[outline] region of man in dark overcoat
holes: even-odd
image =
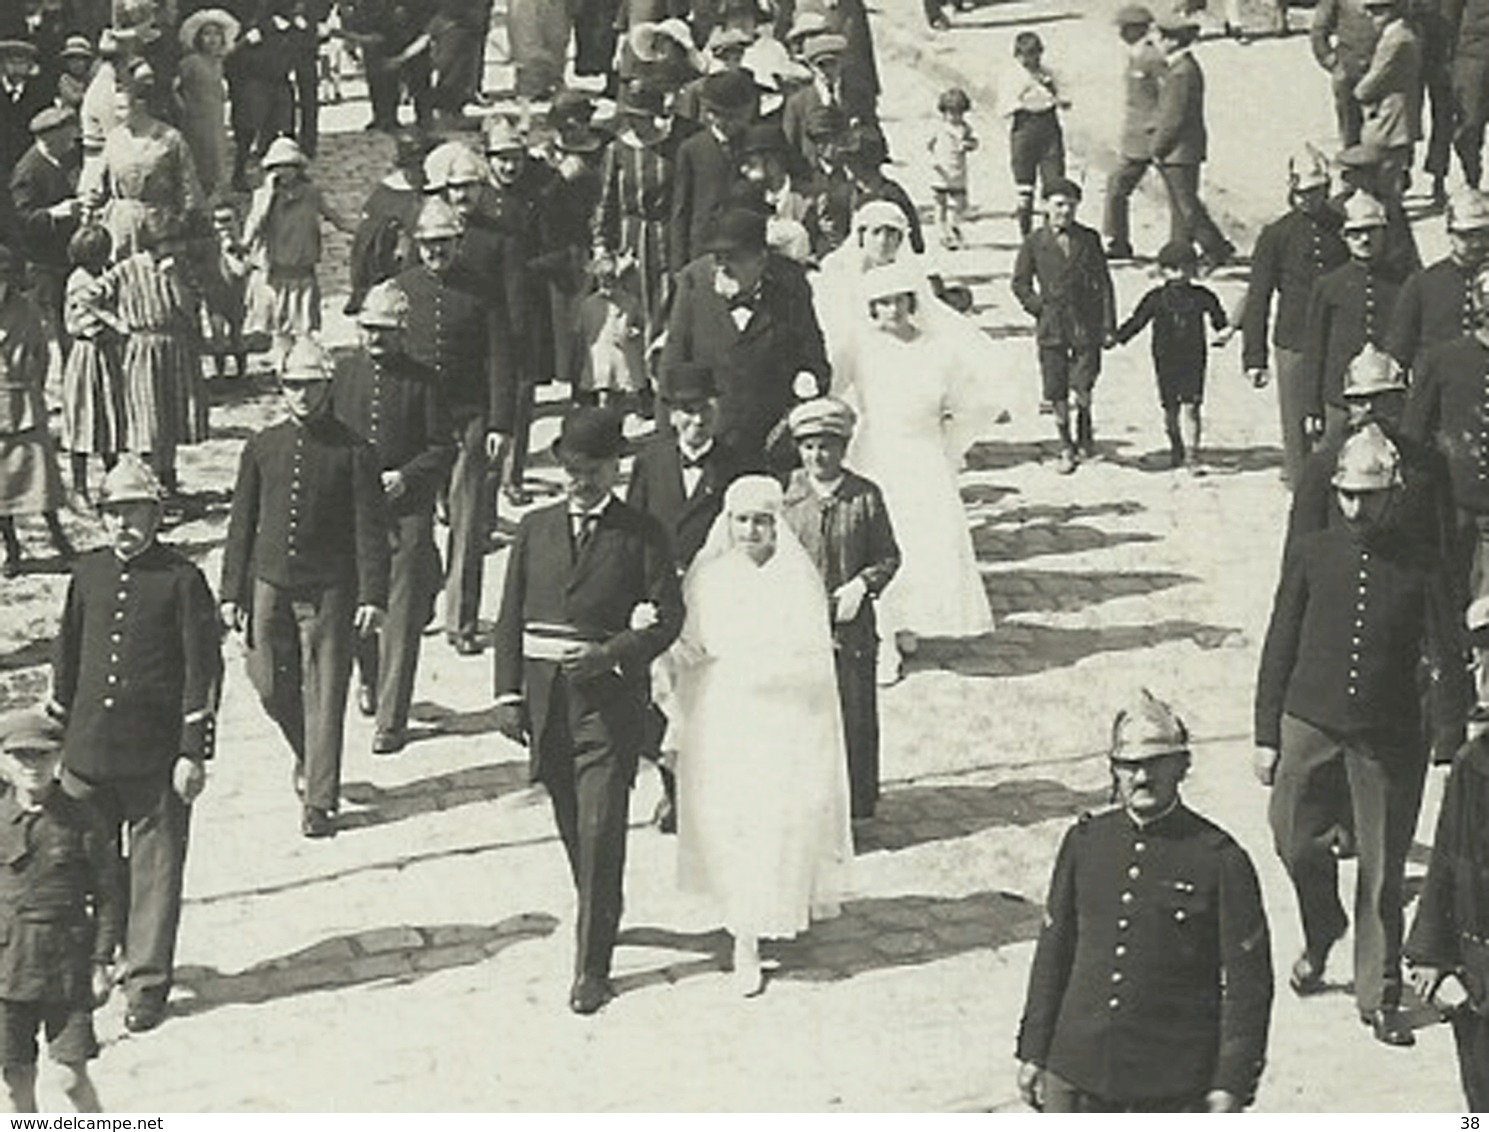
[[[1027,1104],[1044,1112],[1238,1112],[1252,1103],[1265,1059],[1273,992],[1269,932],[1257,877],[1247,852],[1225,831],[1183,804],[1178,790],[1191,760],[1187,730],[1171,709],[1144,689],[1133,707],[1116,715],[1109,756],[1118,806],[1082,817],[1066,834],[1057,857],[1029,982],[1017,1046],[1019,1091]]]
[[[70,262],[67,245],[78,226],[79,208],[77,181],[81,166],[77,117],[73,110],[53,106],[37,113],[30,123],[35,141],[18,162],[10,178],[11,198],[22,237],[22,250],[31,268],[36,300],[51,321],[51,329],[61,336],[63,295]]]
[[[497,727],[505,736],[529,747],[532,778],[547,787],[577,892],[575,977],[568,1004],[578,1014],[594,1014],[614,995],[608,978],[622,910],[629,795],[645,733],[650,663],[670,645],[682,627],[681,587],[661,523],[613,498],[623,443],[619,418],[602,409],[580,408],[566,416],[553,450],[564,472],[565,501],[523,516],[508,554],[502,603],[493,640]]]
[[[32,141],[30,124],[35,115],[52,103],[56,86],[45,83],[38,71],[38,50],[25,40],[0,40],[0,183],[8,185],[15,166]]]
[[[669,266],[675,275],[702,254],[718,213],[726,206],[732,187],[743,178],[739,145],[744,131],[755,116],[759,96],[748,71],[722,71],[707,77],[701,88],[704,128],[696,131],[678,146],[674,174],[668,241]]]

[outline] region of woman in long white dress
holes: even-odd
[[[969,637],[992,631],[993,618],[976,560],[956,477],[969,447],[994,419],[983,352],[960,328],[926,309],[937,300],[927,294],[923,275],[911,263],[897,262],[868,269],[860,281],[864,302],[853,331],[842,338],[834,366],[838,394],[857,411],[860,423],[847,454],[847,465],[880,485],[902,553],[902,568],[884,593],[877,611],[885,645],[880,658],[881,683],[898,678],[899,654],[913,652],[919,637]]]
[[[814,919],[836,914],[846,892],[852,853],[843,733],[825,595],[820,575],[782,517],[783,495],[777,480],[746,475],[729,486],[722,512],[684,581],[687,618],[673,656],[677,667],[675,742],[678,753],[679,881],[682,889],[714,898],[733,937],[736,988],[749,997],[764,988],[758,940],[796,936]]]

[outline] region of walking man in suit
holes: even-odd
[[[1376,145],[1382,152],[1382,180],[1388,197],[1401,197],[1405,174],[1412,164],[1414,144],[1421,139],[1421,50],[1418,36],[1404,18],[1401,0],[1365,0],[1366,10],[1380,33],[1368,69],[1356,84],[1353,94],[1363,113],[1361,140]]]
[[[1167,66],[1165,54],[1152,40],[1153,13],[1143,5],[1126,5],[1117,12],[1118,32],[1127,50],[1124,117],[1119,149],[1119,165],[1108,180],[1104,228],[1108,241],[1107,254],[1109,259],[1127,259],[1132,257],[1129,200],[1153,160],[1152,144],[1161,83]]]
[[[77,185],[80,169],[79,130],[74,110],[51,106],[32,117],[30,128],[35,140],[16,165],[10,180],[11,200],[16,211],[23,250],[33,273],[36,299],[58,337],[63,337],[62,314],[64,287],[70,267],[68,244],[77,227],[80,208]]]
[[[1074,472],[1079,458],[1091,459],[1095,456],[1092,396],[1101,363],[1101,348],[1114,340],[1115,321],[1114,290],[1098,232],[1073,219],[1082,195],[1079,186],[1067,179],[1054,179],[1044,187],[1047,223],[1031,232],[1018,252],[1012,279],[1012,291],[1025,311],[1036,319],[1036,336],[1042,385],[1042,400],[1054,415],[1060,447],[1057,469],[1062,475]],[[1076,434],[1072,438],[1069,403],[1073,397],[1076,409]]]
[[[705,251],[705,244],[717,215],[723,208],[733,186],[743,178],[738,142],[757,112],[758,94],[748,71],[718,71],[704,80],[701,90],[704,128],[691,135],[677,149],[668,244],[670,269],[676,274]]]
[[[1017,1047],[1019,1092],[1030,1107],[1045,1112],[1239,1112],[1253,1101],[1265,1058],[1273,991],[1268,925],[1255,872],[1247,853],[1228,833],[1184,805],[1178,792],[1191,760],[1187,729],[1170,707],[1144,689],[1138,702],[1115,717],[1109,756],[1117,807],[1082,816],[1060,845],[1032,968]]]
[[[1379,33],[1362,0],[1323,0],[1315,7],[1310,33],[1311,50],[1318,64],[1330,74],[1333,88],[1337,124],[1341,147],[1348,147],[1360,143],[1363,114],[1355,93],[1356,85],[1369,67]]]
[[[1156,110],[1152,152],[1169,195],[1172,241],[1192,245],[1197,243],[1207,266],[1212,268],[1228,262],[1235,252],[1234,246],[1222,235],[1199,196],[1201,167],[1207,156],[1203,74],[1191,49],[1199,34],[1195,17],[1176,11],[1161,18],[1157,25],[1167,64]]]
[[[619,418],[603,409],[580,408],[565,417],[553,451],[564,473],[565,501],[524,515],[509,552],[502,603],[493,643],[497,725],[502,734],[530,749],[532,778],[547,788],[577,891],[575,979],[568,1004],[575,1013],[592,1015],[615,994],[608,978],[622,910],[629,794],[644,736],[650,665],[681,631],[683,608],[677,573],[661,523],[614,498],[623,440]]]

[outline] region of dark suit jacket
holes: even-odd
[[[56,219],[48,214],[49,208],[75,195],[79,164],[75,157],[60,165],[47,158],[34,143],[23,155],[11,175],[10,190],[23,238],[23,252],[29,261],[49,267],[64,270],[69,266],[68,243],[78,224],[76,218]]]
[[[1036,337],[1039,345],[1099,345],[1105,335],[1115,330],[1114,292],[1099,233],[1083,225],[1071,223],[1069,257],[1061,249],[1055,233],[1046,226],[1035,229],[1025,240],[1017,256],[1012,281],[1013,292],[1024,309],[1036,319]]]
[[[671,538],[672,549],[679,569],[685,571],[702,546],[714,521],[720,513],[725,489],[741,472],[737,456],[725,442],[716,439],[702,462],[702,474],[692,496],[685,496],[680,449],[673,435],[660,435],[639,450],[634,462],[626,498],[627,504],[658,519]]]
[[[1191,52],[1185,51],[1172,59],[1160,85],[1153,141],[1153,159],[1163,165],[1194,165],[1203,162],[1207,155],[1207,138],[1204,115],[1204,77]]]
[[[717,432],[734,450],[747,470],[764,469],[767,436],[797,401],[792,382],[800,370],[817,375],[819,393],[826,393],[831,372],[805,271],[795,263],[771,253],[762,281],[755,311],[743,331],[738,329],[726,302],[714,291],[712,259],[696,259],[679,275],[662,360],[663,371],[677,362],[701,362],[713,367],[721,396]]]
[[[576,554],[566,503],[531,511],[519,523],[507,561],[502,602],[494,633],[494,688],[497,698],[521,696],[528,711],[532,778],[542,781],[550,710],[557,681],[566,682],[569,727],[580,759],[638,756],[643,739],[644,712],[649,700],[649,664],[677,638],[684,617],[680,587],[663,528],[657,520],[615,500],[608,505],[588,543]],[[567,624],[601,644],[617,668],[585,683],[562,677],[557,662],[524,658],[523,629],[534,623]],[[645,629],[630,628],[633,611],[644,602],[656,607],[656,623]]]
[[[23,154],[33,144],[29,124],[35,113],[51,104],[56,87],[43,82],[40,77],[34,77],[24,82],[19,99],[14,100],[0,87],[0,176],[7,185],[13,171]]]
[[[691,261],[702,254],[714,214],[726,201],[732,185],[741,178],[738,160],[720,143],[711,130],[702,129],[690,136],[678,147],[672,199],[672,210],[668,245],[671,269],[678,273]]]

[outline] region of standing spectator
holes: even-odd
[[[1445,7],[1451,51],[1452,86],[1459,114],[1459,120],[1454,142],[1466,180],[1471,188],[1479,188],[1483,169],[1483,147],[1486,124],[1489,120],[1489,3],[1479,0],[1455,0]]]
[[[1421,139],[1421,51],[1418,38],[1401,13],[1403,0],[1365,0],[1367,11],[1379,34],[1369,67],[1356,84],[1353,93],[1362,113],[1361,142],[1376,146],[1382,153],[1381,177],[1390,197],[1400,198],[1412,162],[1414,145]]]
[[[486,20],[489,13],[482,0],[436,0],[427,31],[430,41],[430,55],[435,74],[432,99],[435,112],[453,123],[460,119],[465,105],[475,99],[481,84],[479,70],[482,50],[487,31]]]
[[[72,35],[67,38],[60,56],[62,67],[58,80],[57,103],[78,113],[81,109],[85,95],[93,74],[95,58],[89,37],[81,35]]]
[[[267,714],[277,724],[294,755],[294,786],[303,803],[301,833],[308,838],[334,837],[339,803],[344,721],[356,637],[376,634],[388,602],[389,547],[377,453],[330,412],[330,375],[322,350],[309,340],[301,340],[283,359],[280,378],[288,419],[257,432],[242,449],[225,547],[220,598],[223,623],[233,631],[248,631],[248,673]]]
[[[1302,378],[1305,412],[1305,430],[1311,438],[1332,442],[1342,435],[1348,414],[1341,395],[1346,367],[1367,342],[1382,348],[1401,281],[1385,272],[1381,264],[1386,218],[1384,208],[1372,198],[1359,193],[1347,201],[1343,233],[1350,256],[1349,261],[1319,278],[1313,287],[1305,323]]]
[[[1117,12],[1118,32],[1126,48],[1125,93],[1123,124],[1119,148],[1119,165],[1107,182],[1104,226],[1109,259],[1128,259],[1133,253],[1130,237],[1130,197],[1153,161],[1152,147],[1162,79],[1167,67],[1166,55],[1152,40],[1153,14],[1142,5],[1126,5]]]
[[[1315,61],[1330,74],[1333,87],[1337,127],[1341,146],[1348,147],[1360,142],[1364,115],[1356,96],[1357,84],[1369,68],[1380,33],[1365,8],[1364,0],[1322,0],[1315,9],[1310,34],[1310,42]]]
[[[205,254],[197,263],[202,282],[202,351],[212,358],[215,376],[226,377],[226,357],[231,356],[234,361],[236,378],[245,378],[248,372],[247,347],[244,331],[248,276],[251,269],[249,253],[238,232],[236,211],[230,201],[223,201],[213,206],[211,242]]]
[[[568,5],[554,0],[512,0],[508,7],[507,32],[511,55],[516,71],[516,92],[519,97],[531,99],[547,98],[562,85],[569,41],[573,30],[572,16]]]
[[[1471,297],[1473,277],[1489,256],[1489,200],[1469,188],[1449,201],[1446,220],[1451,253],[1437,262],[1406,277],[1393,309],[1387,341],[1388,351],[1414,374],[1421,372],[1428,350],[1473,331],[1474,323]]]
[[[1442,208],[1447,202],[1445,182],[1450,166],[1457,113],[1452,84],[1451,43],[1443,0],[1406,0],[1405,13],[1418,36],[1421,54],[1420,82],[1422,95],[1430,100],[1430,130],[1423,168],[1432,177],[1432,200],[1434,208]]]
[[[210,199],[229,184],[232,152],[226,124],[227,111],[223,60],[234,47],[239,31],[238,22],[227,12],[211,8],[198,11],[183,21],[179,33],[184,53],[178,69],[177,88],[180,104],[180,128],[191,150],[204,194]]]
[[[329,14],[333,0],[269,0],[278,17],[288,22],[285,41],[289,52],[293,92],[292,124],[290,132],[308,158],[314,159],[318,151],[320,98],[320,26]]]
[[[1198,36],[1198,24],[1192,16],[1177,13],[1160,18],[1157,25],[1168,68],[1161,83],[1155,119],[1152,152],[1168,192],[1171,218],[1170,240],[1199,245],[1207,267],[1216,267],[1228,262],[1236,250],[1215,225],[1199,195],[1201,168],[1207,156],[1204,77],[1191,49]]]
[[[238,192],[248,192],[247,170],[249,161],[263,158],[273,141],[293,128],[294,97],[291,81],[293,58],[290,42],[290,22],[281,15],[262,11],[244,24],[243,34],[225,63],[225,74],[228,82],[234,147],[232,186]]]
[[[1429,662],[1440,706],[1430,727],[1435,746],[1451,745],[1462,677],[1452,603],[1430,550],[1405,540],[1388,520],[1402,487],[1398,451],[1377,427],[1367,426],[1344,441],[1333,480],[1345,524],[1300,537],[1285,558],[1260,663],[1255,704],[1255,771],[1262,784],[1272,788],[1268,815],[1278,852],[1295,886],[1306,946],[1289,974],[1289,986],[1300,997],[1322,992],[1328,954],[1348,925],[1338,894],[1338,829],[1352,829],[1359,859],[1356,893],[1354,993],[1359,1015],[1380,1042],[1398,1047],[1415,1043],[1401,1003],[1402,887],[1427,765],[1417,681],[1418,664]]]
[[[371,752],[381,755],[396,753],[404,747],[423,630],[433,614],[434,598],[441,588],[442,570],[434,538],[434,501],[454,459],[454,443],[435,372],[404,353],[402,336],[408,313],[408,300],[393,281],[384,281],[370,290],[358,316],[360,347],[336,359],[332,399],[337,417],[376,450],[388,522],[390,567],[387,615],[376,635],[361,636],[356,643],[360,708],[377,719]]]
[[[1059,114],[1070,106],[1056,74],[1043,63],[1043,44],[1035,32],[1020,32],[1015,38],[1013,55],[1018,65],[1008,76],[999,95],[1001,114],[1010,121],[1010,160],[1017,196],[1017,214],[1021,237],[1026,237],[1032,229],[1036,188],[1065,176],[1065,150]]]
[[[1263,228],[1256,241],[1241,321],[1243,367],[1255,386],[1264,387],[1268,377],[1268,325],[1276,295],[1276,314],[1272,329],[1272,367],[1275,372],[1283,456],[1283,477],[1289,488],[1296,491],[1309,444],[1303,425],[1308,412],[1302,370],[1308,306],[1316,280],[1345,262],[1350,255],[1339,232],[1339,217],[1328,205],[1329,172],[1321,155],[1309,150],[1289,161],[1289,211]]]
[[[80,168],[78,149],[79,134],[75,112],[61,107],[51,107],[38,112],[29,125],[35,140],[17,164],[10,178],[10,192],[22,239],[22,248],[31,268],[34,296],[54,333],[65,341],[62,319],[62,296],[69,263],[67,246],[78,225],[80,202],[76,191]]]
[[[53,669],[52,710],[67,723],[62,762],[62,789],[97,812],[115,843],[128,830],[128,893],[122,977],[127,1003],[125,1026],[132,1032],[150,1031],[163,1021],[172,984],[192,805],[206,784],[206,766],[215,750],[215,719],[222,675],[219,627],[213,595],[200,569],[171,547],[155,541],[164,515],[159,485],[146,467],[133,458],[124,458],[106,476],[99,496],[110,545],[82,556],[74,568],[62,614]]]
[[[8,184],[12,172],[20,158],[31,143],[29,124],[35,115],[53,101],[54,91],[43,82],[39,74],[37,48],[25,40],[0,40],[0,183]]]
[[[970,98],[962,88],[954,87],[943,92],[937,99],[938,120],[927,143],[932,165],[932,190],[935,200],[936,220],[942,245],[949,248],[960,247],[963,240],[962,225],[968,206],[968,154],[978,147],[979,142],[966,116],[971,108]],[[1021,232],[1026,236],[1032,223],[1033,186],[1019,181],[1016,172],[1015,176],[1019,199],[1019,217]]]
[[[316,270],[321,258],[321,219],[325,219],[344,233],[354,234],[357,228],[332,207],[321,189],[308,178],[306,157],[292,138],[277,138],[262,161],[267,179],[254,193],[245,223],[243,242],[251,249],[261,249],[273,298],[272,331],[276,339],[276,349],[284,350],[291,341],[317,333],[321,325],[321,296]]]
[[[609,974],[622,911],[629,795],[642,742],[649,666],[676,637],[684,616],[676,570],[660,523],[613,498],[623,441],[619,418],[599,409],[579,408],[566,415],[553,449],[564,475],[565,501],[530,512],[520,521],[509,555],[493,646],[497,730],[530,750],[532,778],[547,787],[577,893],[575,976],[569,999],[570,1010],[582,1015],[595,1014],[614,994]]]
[[[5,550],[0,572],[7,578],[20,574],[24,557],[14,521],[19,516],[42,514],[57,553],[67,559],[75,553],[57,515],[66,498],[49,427],[44,391],[48,366],[48,347],[42,316],[32,300],[21,291],[24,263],[7,247],[0,244],[0,371],[5,377],[0,389],[0,540]]]
[[[724,72],[707,77],[701,94],[705,128],[689,136],[678,148],[673,190],[668,257],[674,276],[701,254],[715,216],[741,174],[738,145],[755,112],[757,97],[753,81],[744,72]]]
[[[788,140],[800,154],[808,166],[815,167],[819,156],[817,143],[808,127],[822,109],[832,109],[839,113],[846,128],[876,122],[872,114],[855,113],[846,98],[842,70],[847,41],[841,36],[830,32],[809,36],[803,44],[803,57],[811,69],[812,81],[802,86],[786,97],[781,116],[781,126]]]
[[[876,671],[879,642],[874,610],[876,603],[899,569],[900,554],[885,501],[877,485],[843,466],[856,420],[851,407],[830,397],[803,403],[791,412],[788,424],[804,466],[794,471],[785,491],[782,514],[818,570],[827,592],[838,690],[845,735],[851,820],[872,819],[879,799],[879,724]]]
[[[399,128],[398,108],[405,91],[413,105],[418,126],[422,131],[433,127],[429,55],[425,52],[405,53],[422,36],[423,26],[419,7],[408,0],[360,0],[350,12],[344,13],[346,37],[361,50],[372,114],[366,128],[392,133]]]
[[[1074,473],[1079,458],[1092,459],[1095,455],[1092,403],[1094,388],[1101,366],[1101,349],[1115,329],[1114,291],[1098,233],[1074,220],[1081,197],[1080,187],[1067,180],[1056,180],[1045,185],[1046,224],[1033,231],[1021,246],[1013,271],[1012,291],[1026,312],[1037,320],[1035,332],[1042,386],[1042,402],[1052,406],[1060,449],[1056,469],[1062,474]],[[1075,402],[1076,426],[1073,436],[1070,424],[1070,400]]]
[[[775,37],[784,44],[795,38],[807,40],[823,32],[841,37],[845,42],[841,57],[841,105],[851,123],[877,124],[877,102],[881,88],[867,5],[864,0],[781,0],[775,6]]]
[[[1118,806],[1082,817],[1064,836],[1054,868],[1018,1038],[1018,1086],[1026,1105],[1044,1112],[1237,1112],[1252,1103],[1264,1064],[1272,1000],[1272,973],[1268,924],[1254,867],[1244,849],[1229,834],[1184,805],[1178,791],[1191,762],[1189,731],[1169,707],[1144,689],[1135,707],[1117,713],[1108,757]]]

